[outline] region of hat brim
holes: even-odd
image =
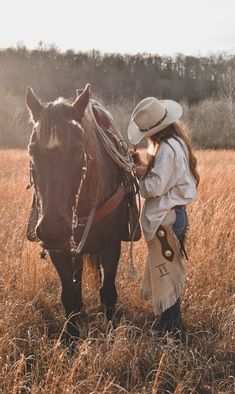
[[[168,126],[176,121],[182,116],[183,112],[182,106],[178,103],[172,100],[160,100],[161,104],[166,108],[167,112],[167,114],[165,118],[162,122],[161,124],[150,130],[145,132],[142,132],[132,118],[128,127],[127,133],[128,137],[129,140],[131,144],[135,145],[142,141],[142,140],[147,138],[159,132]]]

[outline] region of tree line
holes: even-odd
[[[230,86],[235,74],[235,57],[227,54],[214,54],[208,57],[196,57],[180,54],[173,56],[163,56],[147,54],[126,55],[118,54],[103,54],[96,50],[88,52],[75,52],[71,50],[60,52],[55,46],[44,47],[42,43],[37,49],[29,50],[25,47],[20,45],[16,48],[9,48],[0,50],[0,87],[6,91],[17,95],[21,95],[26,84],[31,84],[38,93],[48,98],[52,98],[62,94],[67,97],[73,94],[75,88],[83,87],[85,83],[90,82],[98,96],[102,97],[106,101],[124,98],[130,100],[139,100],[143,97],[154,95],[163,98],[169,97],[179,100],[186,99],[190,103],[196,103],[203,99],[217,95],[222,91],[229,95],[229,88],[233,90],[235,86]]]
[[[0,144],[13,146],[16,138],[19,146],[25,143],[25,138],[20,142],[12,127],[23,127],[27,129],[23,98],[26,85],[31,85],[38,96],[47,101],[53,100],[59,96],[69,98],[75,95],[75,89],[84,87],[88,81],[91,85],[93,93],[109,106],[131,103],[132,108],[141,99],[148,96],[153,96],[161,98],[170,98],[187,103],[190,106],[195,106],[204,100],[221,98],[226,99],[232,110],[235,91],[235,56],[223,53],[214,54],[207,57],[197,57],[180,54],[173,56],[162,56],[155,54],[146,54],[126,55],[114,53],[104,54],[96,50],[85,52],[76,52],[72,50],[62,52],[54,46],[46,46],[41,42],[37,49],[29,50],[23,45],[19,45],[15,48],[0,49],[0,113],[1,117],[0,124]],[[7,143],[9,131],[11,135],[11,141]]]

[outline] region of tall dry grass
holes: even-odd
[[[151,305],[139,300],[138,286],[127,278],[128,245],[124,244],[117,279],[119,297],[114,328],[108,325],[100,309],[97,289],[92,289],[89,277],[84,286],[84,296],[88,314],[81,328],[82,334],[74,354],[70,354],[68,350],[59,344],[59,336],[65,322],[60,299],[60,284],[51,262],[38,259],[38,246],[27,242],[24,235],[30,201],[30,192],[26,192],[28,165],[26,153],[21,151],[0,151],[0,158],[0,308],[0,393],[11,393],[138,393],[233,393],[235,389],[235,271],[234,267],[235,245],[234,217],[235,213],[235,151],[197,151],[201,180],[197,200],[190,206],[189,213],[191,225],[188,247],[191,259],[187,264],[187,278],[182,305],[184,322],[187,330],[186,340],[181,343],[169,337],[162,340],[157,337]],[[143,272],[146,255],[145,243],[142,239],[134,246],[134,256],[139,269]]]

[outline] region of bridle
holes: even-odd
[[[82,138],[83,149],[82,173],[78,188],[74,198],[74,204],[72,208],[71,236],[69,242],[70,252],[72,256],[73,260],[76,256],[80,254],[83,248],[87,238],[92,222],[95,213],[98,200],[99,188],[99,184],[96,180],[96,191],[91,203],[91,207],[80,242],[77,244],[75,240],[75,231],[78,226],[81,226],[79,223],[79,218],[77,214],[80,197],[83,186],[88,174],[88,163],[92,163],[92,170],[94,167],[94,160],[92,156],[87,153],[84,140]],[[34,166],[32,160],[30,160],[29,179],[29,183],[27,189],[34,187],[35,196],[36,200],[36,207],[39,218],[40,210],[39,203],[40,199],[37,184],[33,175]],[[46,259],[47,251],[42,242],[40,244],[42,248],[39,255],[41,259]],[[84,227],[83,223],[81,227]],[[95,178],[98,179],[98,177]]]
[[[72,208],[72,234],[70,238],[70,251],[72,256],[76,256],[80,254],[83,248],[87,238],[92,222],[95,213],[98,200],[99,184],[96,180],[96,192],[94,197],[92,200],[90,212],[84,229],[82,237],[78,245],[76,244],[75,239],[75,231],[78,226],[80,226],[79,221],[77,214],[78,210],[79,200],[82,188],[87,176],[88,172],[88,161],[94,164],[94,160],[91,155],[86,153],[85,144],[84,144],[84,164],[82,168],[82,174],[79,186],[77,192],[75,196],[75,203]]]
[[[82,188],[87,176],[88,172],[88,163],[89,159],[94,164],[94,160],[91,155],[87,154],[84,142],[83,143],[84,148],[83,153],[83,158],[84,164],[82,168],[82,174],[79,186],[77,192],[75,196],[75,203],[72,208],[72,233],[70,239],[70,252],[72,256],[73,276],[72,280],[75,287],[79,284],[76,278],[77,271],[75,259],[81,253],[88,236],[89,232],[92,222],[96,209],[98,197],[99,185],[98,180],[96,183],[96,191],[95,196],[92,200],[91,208],[79,245],[75,241],[75,231],[79,224],[79,219],[77,215],[80,195],[81,195]]]

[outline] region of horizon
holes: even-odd
[[[11,49],[16,50],[21,49],[25,49],[30,52],[36,50],[45,52],[51,49],[55,49],[59,53],[64,54],[67,52],[71,51],[75,53],[90,53],[93,51],[98,52],[101,56],[110,55],[119,55],[124,57],[127,56],[135,56],[139,55],[144,56],[152,56],[169,57],[174,58],[180,55],[184,57],[193,57],[198,58],[215,56],[219,56],[221,55],[227,57],[231,56],[235,56],[235,51],[221,50],[210,51],[204,54],[199,53],[197,54],[189,54],[181,52],[178,52],[170,54],[147,52],[142,52],[130,53],[110,51],[105,52],[99,49],[95,48],[84,50],[77,49],[71,48],[64,49],[59,47],[54,43],[39,42],[36,46],[28,47],[22,40],[14,45],[3,47],[0,46],[0,51]]]

